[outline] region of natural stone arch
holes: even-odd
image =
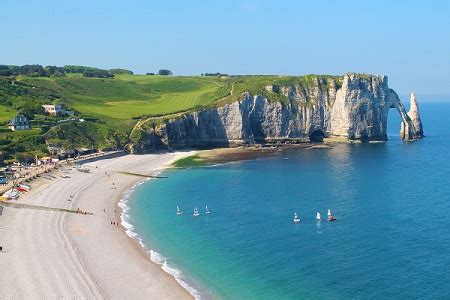
[[[401,101],[396,93],[388,87],[388,80],[386,76],[369,76],[362,74],[357,74],[349,73],[344,76],[341,88],[336,91],[336,97],[331,107],[327,124],[327,132],[329,136],[338,136],[345,137],[351,140],[374,141],[387,140],[386,128],[387,130],[388,115],[390,108],[396,108],[402,119],[402,123],[401,138],[408,141],[422,138],[421,120],[419,116],[417,104],[414,97],[411,106],[414,109],[407,114]]]
[[[406,141],[410,141],[422,138],[423,136],[423,132],[421,118],[420,118],[418,105],[414,93],[411,93],[410,102],[410,109],[408,113],[407,113],[403,104],[397,97],[398,101],[393,102],[391,106],[392,108],[396,108],[402,120],[401,124],[400,133],[400,138]]]

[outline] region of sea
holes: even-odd
[[[139,240],[154,261],[174,277],[197,298],[206,299],[337,299],[360,298],[365,299],[450,298],[450,102],[419,103],[426,138],[415,142],[402,142],[399,137],[400,118],[395,110],[390,111],[388,129],[389,142],[370,144],[338,144],[329,149],[302,149],[283,151],[274,156],[205,167],[164,171],[165,179],[150,180],[137,184],[124,198],[121,204],[124,209],[122,217],[130,235]],[[327,209],[331,209],[337,221],[326,222]],[[195,218],[191,215],[194,207],[198,207],[201,215]],[[302,219],[298,225],[293,223],[294,212]],[[325,218],[320,222],[315,220],[317,211]],[[184,213],[176,215],[177,204]],[[205,214],[206,204],[212,214]]]

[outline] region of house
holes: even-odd
[[[42,105],[42,107],[46,113],[53,116],[57,116],[65,114],[65,112],[62,106],[63,105]]]
[[[13,117],[8,125],[9,129],[13,131],[18,130],[27,130],[31,129],[31,126],[27,118],[23,115],[15,115],[17,116]]]

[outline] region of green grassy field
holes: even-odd
[[[162,76],[128,75],[122,74],[113,79],[85,78],[77,76],[70,76],[63,78],[28,78],[22,77],[21,80],[36,86],[53,89],[70,101],[71,106],[82,113],[95,117],[127,120],[145,115],[163,115],[192,109],[196,107],[207,105],[224,97],[229,93],[230,85],[228,81],[216,78],[200,77],[174,77]]]
[[[1,123],[6,122],[6,123],[10,121],[12,117],[16,114],[16,112],[13,108],[2,105],[0,105],[0,121]]]
[[[39,134],[40,133],[40,129],[38,128],[32,128],[34,129],[27,130],[23,130],[11,131],[8,129],[4,129],[0,130],[0,140],[9,138],[13,140],[17,140],[24,137],[27,137]]]

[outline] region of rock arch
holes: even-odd
[[[419,139],[423,137],[423,128],[419,112],[417,101],[414,93],[411,93],[410,102],[410,108],[409,112],[406,112],[403,103],[399,100],[393,103],[391,107],[396,108],[402,120],[401,124],[400,132],[400,136],[402,140],[407,141],[411,141]]]
[[[373,141],[374,140],[383,141],[387,140],[387,129],[388,115],[390,108],[395,108],[401,116],[402,122],[400,135],[403,140],[408,141],[419,139],[423,137],[423,132],[417,104],[414,94],[411,97],[411,110],[407,113],[401,101],[395,91],[388,87],[388,80],[386,76],[369,76],[362,74],[357,74],[349,73],[344,76],[341,88],[336,93],[336,97],[334,103],[332,104],[327,132],[331,136],[341,136],[353,140]]]

